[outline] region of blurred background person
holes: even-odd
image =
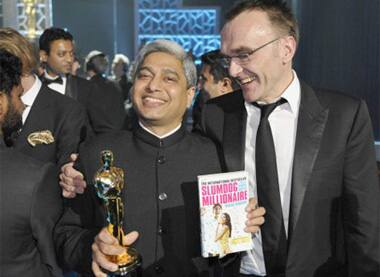
[[[99,94],[96,100],[92,99],[94,106],[94,112],[100,114],[103,119],[107,119],[107,123],[110,123],[111,127],[118,130],[124,128],[124,124],[126,119],[126,115],[123,98],[121,90],[117,84],[107,78],[109,69],[108,57],[102,52],[97,50],[93,50],[86,56],[85,60],[84,69],[89,80],[95,87]],[[108,126],[104,126],[104,131],[109,130]]]
[[[109,67],[109,61],[107,56],[102,52],[97,50],[92,50],[94,51],[89,52],[85,59],[85,71],[87,75],[87,79],[92,81],[94,76],[96,80],[97,79],[101,77],[105,79],[108,75]]]
[[[205,100],[206,101],[213,98],[226,94],[230,93],[236,90],[241,89],[235,78],[229,75],[228,68],[223,67],[219,62],[222,57],[220,50],[215,50],[206,53],[203,55],[201,57],[202,64],[200,74],[198,86]]]
[[[74,59],[71,70],[71,75],[73,76],[77,76],[79,72],[78,72],[81,67],[80,61],[79,60],[77,56],[75,56]]]
[[[127,74],[129,67],[130,62],[127,56],[126,56],[122,54],[116,54],[114,57],[112,64],[112,74],[111,79],[115,81],[119,86],[122,92],[123,97],[124,101],[128,100],[129,102],[129,93],[131,86],[132,88],[132,83],[128,77]]]
[[[198,92],[194,101],[192,112],[193,124],[193,128],[195,128],[199,122],[203,105],[206,102],[210,99],[218,97],[232,92],[236,90],[241,89],[235,78],[229,75],[228,69],[223,67],[218,61],[223,57],[221,54],[219,49],[205,53],[201,57],[201,61],[202,61],[200,73],[198,81]]]

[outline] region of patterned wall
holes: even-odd
[[[141,9],[153,9],[158,8],[163,9],[180,8],[182,5],[182,1],[180,0],[138,0],[138,8]]]
[[[169,9],[165,10],[161,9],[139,9],[139,16],[140,20],[139,25],[139,34],[147,33],[150,34],[157,34],[174,35],[178,34],[185,35],[206,35],[215,34],[218,32],[217,27],[217,12],[213,9],[193,9],[189,10],[177,9]]]
[[[157,0],[153,1],[143,0],[138,0],[136,18],[137,33],[136,50],[142,45],[150,41],[157,39],[169,39],[177,42],[184,47],[186,51],[191,51],[195,57],[199,57],[204,53],[216,49],[220,47],[220,35],[218,34],[219,26],[219,9],[215,8],[183,8],[181,0]]]

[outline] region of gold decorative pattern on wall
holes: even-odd
[[[41,35],[44,29],[48,28],[52,25],[51,2],[51,0],[17,0],[17,17],[18,31],[27,37],[32,40]]]

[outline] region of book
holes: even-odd
[[[213,257],[218,256],[221,258],[228,254],[252,249],[252,239],[251,234],[244,231],[246,219],[246,213],[245,209],[249,202],[248,181],[248,173],[245,171],[238,171],[225,173],[205,175],[198,176],[199,201],[200,211],[201,233],[201,245],[203,257]]]

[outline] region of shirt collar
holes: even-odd
[[[45,69],[44,74],[44,78],[48,79],[49,80],[54,80],[58,78],[59,77],[63,78],[62,79],[63,81],[66,77],[67,76],[63,74],[55,77],[50,76]]]
[[[23,102],[26,106],[32,106],[41,88],[42,84],[42,83],[36,75],[34,75],[35,79],[35,81],[31,88],[22,95],[21,98]]]
[[[158,147],[160,148],[164,147],[169,147],[177,143],[185,137],[186,133],[186,129],[183,124],[179,125],[179,129],[176,128],[165,136],[164,138],[160,138],[145,127],[141,124],[134,131],[134,135],[146,143],[149,144],[154,147]]]
[[[300,92],[301,94],[300,87],[300,83],[297,75],[295,71],[293,69],[292,71],[293,75],[293,79],[290,84],[285,90],[280,97],[286,99],[289,105],[290,109],[291,112],[297,116],[298,112],[300,104]],[[245,102],[245,106],[247,111],[248,111],[253,108],[256,109],[259,109],[251,104],[252,103]],[[285,104],[280,107],[286,107],[286,105]],[[275,102],[280,99],[279,98],[274,101]]]
[[[297,114],[299,109],[300,103],[300,84],[299,80],[295,71],[293,69],[293,80],[281,96],[282,98],[286,99],[289,105],[292,112],[292,113]]]
[[[144,126],[140,120],[139,123],[140,127],[146,131],[147,132],[160,139],[163,139],[171,135],[180,129],[181,125],[182,125],[181,123],[175,128],[169,132],[163,135],[159,136]]]

